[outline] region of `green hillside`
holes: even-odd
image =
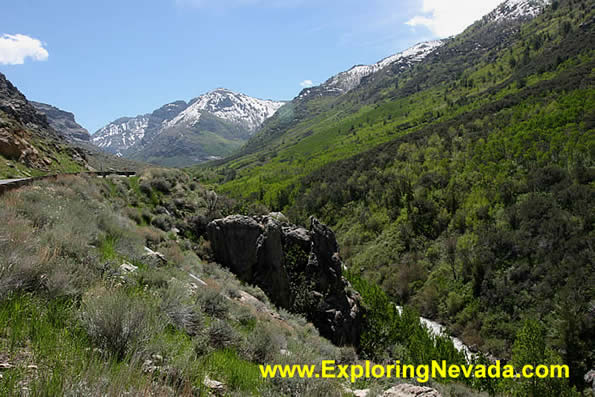
[[[593,203],[595,199],[593,157],[595,150],[595,57],[595,11],[589,1],[554,1],[541,15],[528,22],[511,21],[500,23],[480,20],[419,64],[403,71],[387,69],[372,76],[356,89],[342,96],[324,96],[311,100],[296,99],[280,110],[239,154],[216,164],[195,169],[196,174],[226,194],[259,202],[286,213],[292,220],[303,223],[309,215],[318,216],[336,230],[344,257],[354,273],[381,286],[396,302],[412,304],[428,317],[442,321],[471,346],[505,359],[510,357],[515,334],[525,320],[536,319],[544,329],[547,346],[571,366],[572,383],[582,385],[582,377],[594,364],[595,325],[592,312],[595,280]]]

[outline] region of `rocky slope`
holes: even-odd
[[[55,136],[54,131],[51,131],[49,123],[46,117],[38,113],[32,105],[26,98],[4,75],[0,73],[0,111],[3,112],[5,117],[9,117],[15,121],[36,132],[40,135]]]
[[[91,137],[88,131],[76,122],[74,114],[60,109],[51,105],[32,101],[30,102],[36,110],[45,115],[51,127],[67,140],[71,142],[86,141],[90,141]]]
[[[119,155],[124,155],[130,149],[136,146],[141,147],[143,140],[151,140],[161,129],[163,124],[172,119],[187,107],[186,101],[177,101],[165,105],[149,114],[141,115],[134,117],[126,117],[120,118],[105,126],[100,129],[93,134],[92,139],[93,144],[94,144],[107,152]]]
[[[77,171],[86,165],[85,156],[82,152],[67,145],[65,140],[52,128],[45,115],[38,112],[35,108],[26,98],[4,75],[0,72],[0,176],[28,176],[33,174],[54,171]]]
[[[333,231],[312,217],[309,230],[288,224],[281,214],[259,217],[250,217],[237,215],[213,221],[208,226],[208,235],[216,260],[226,266],[242,280],[260,286],[276,305],[304,315],[317,327],[322,335],[337,344],[358,345],[362,323],[362,309],[359,302],[359,296],[345,288],[349,285],[341,275],[343,264],[338,253],[339,249]]]
[[[178,101],[165,105],[152,113],[131,118],[121,118],[103,127],[93,135],[92,142],[107,152],[143,161],[172,166],[187,165],[201,162],[226,155],[238,147],[254,133],[266,119],[272,116],[285,102],[257,99],[221,88],[200,96],[188,102]]]

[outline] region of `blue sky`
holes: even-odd
[[[120,116],[143,114],[173,100],[187,100],[220,86],[256,97],[271,99],[292,99],[302,88],[301,83],[309,80],[317,84],[355,64],[372,63],[421,41],[457,33],[496,5],[499,0],[365,0],[121,0],[117,1],[63,0],[47,1],[21,0],[3,3],[0,31],[0,70],[30,99],[51,104],[74,113],[78,122],[91,132]]]

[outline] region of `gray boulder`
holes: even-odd
[[[409,384],[399,384],[385,391],[382,395],[384,397],[441,397],[440,393],[434,389],[427,387]]]
[[[251,217],[235,215],[210,222],[206,228],[215,259],[220,263],[227,267],[243,281],[257,285],[267,294],[273,303],[288,310],[305,315],[319,330],[323,336],[340,345],[357,345],[361,334],[362,312],[359,295],[347,288],[348,283],[342,276],[342,264],[335,236],[331,229],[321,223],[316,218],[311,218],[309,230],[285,222],[278,216],[265,216]]]
[[[264,231],[264,226],[252,218],[238,215],[234,215],[223,219],[216,220],[208,224],[207,229],[209,240],[217,261],[225,265],[241,279],[246,281],[252,279],[255,265],[257,261],[257,242]]]

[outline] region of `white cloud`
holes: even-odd
[[[412,26],[425,26],[437,36],[443,38],[462,32],[468,26],[498,6],[504,0],[421,0],[422,6],[421,13],[426,15],[417,15],[405,23]]]
[[[300,86],[304,88],[312,87],[314,85],[312,80],[305,80],[301,82],[300,81]]]
[[[12,65],[23,64],[27,57],[37,61],[46,61],[49,55],[48,52],[44,47],[41,41],[25,35],[19,34],[12,35],[8,34],[4,34],[0,36],[0,64],[5,64]]]

